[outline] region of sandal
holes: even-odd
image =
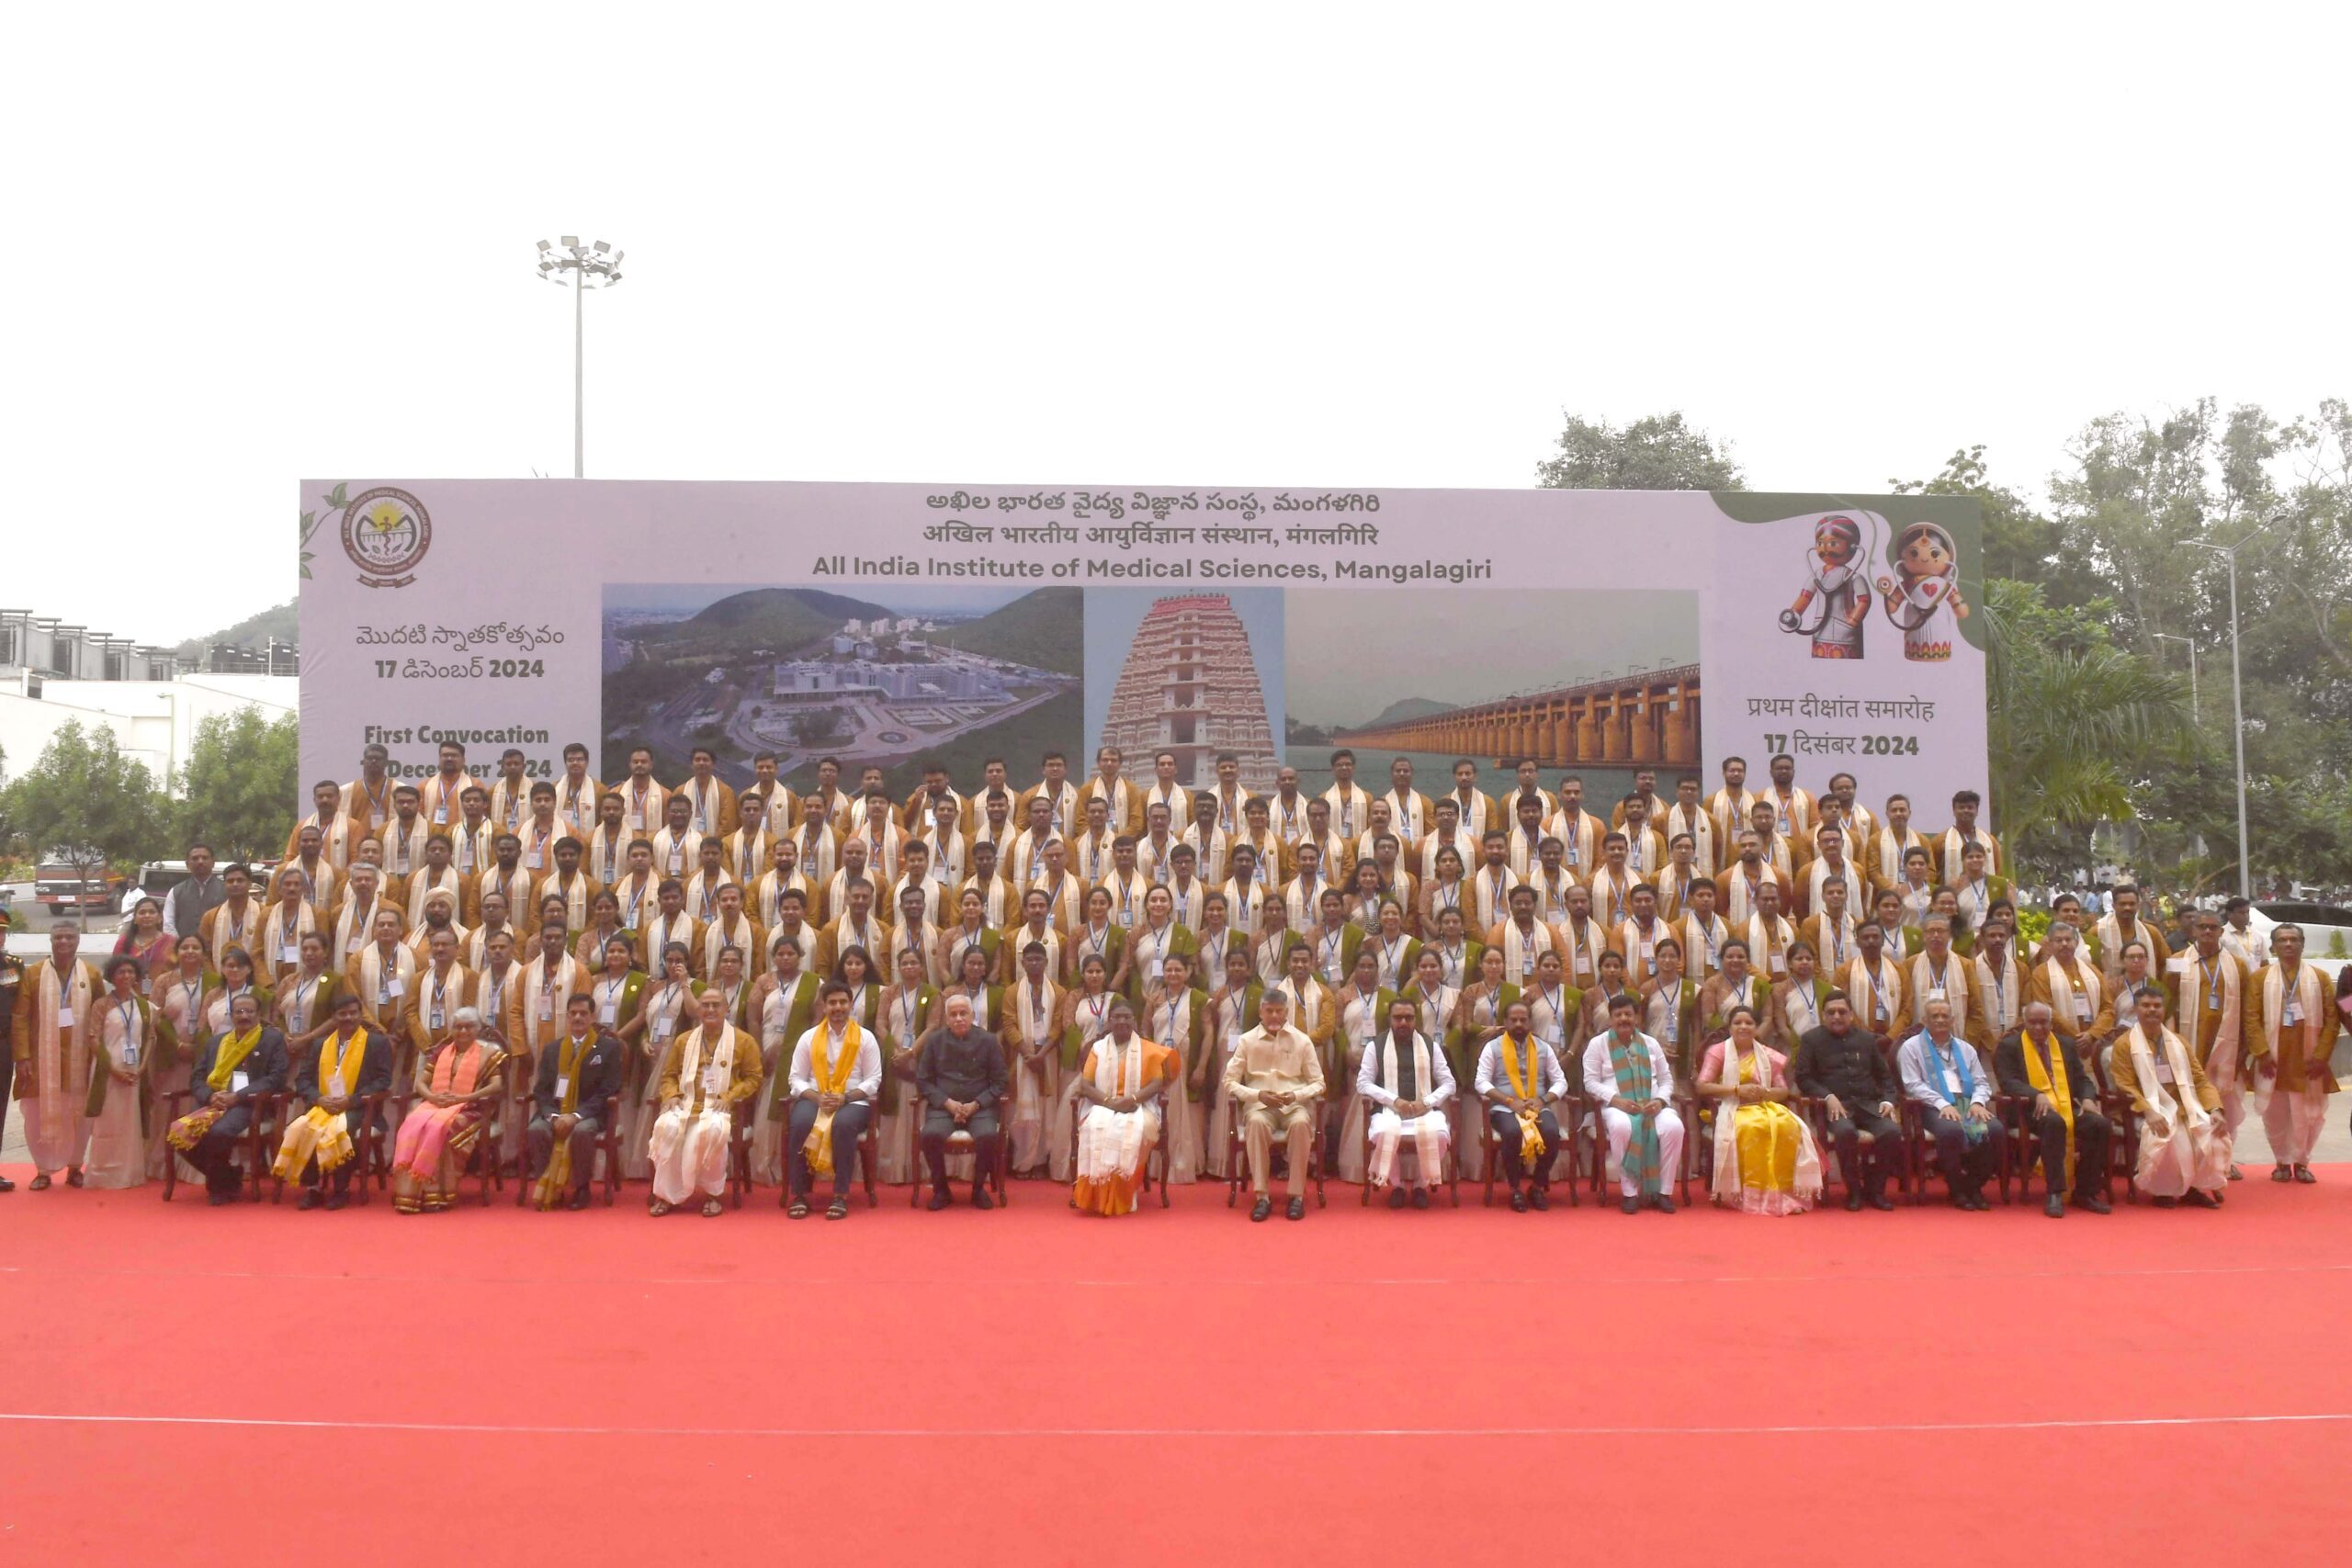
[[[648,1213],[652,1217],[661,1217],[671,1213],[673,1206],[666,1201],[656,1199],[650,1202]]]
[[[725,1208],[719,1199],[713,1197],[706,1200],[700,1210],[702,1217],[718,1217],[723,1213]]]
[[[85,1184],[84,1171],[79,1167],[69,1167],[66,1175],[67,1184],[73,1188],[82,1188]]]
[[[2275,1182],[2286,1183],[2293,1179],[2292,1168],[2284,1164],[2275,1166],[2270,1178]]]
[[[829,1220],[839,1220],[846,1218],[849,1213],[849,1206],[845,1198],[834,1198],[828,1207],[825,1217]]]
[[[2315,1184],[2317,1179],[2309,1167],[2304,1165],[2298,1165],[2293,1169],[2293,1179],[2296,1182],[2303,1184]]]
[[[37,1174],[28,1185],[29,1190],[38,1191],[49,1190],[52,1184],[51,1176],[46,1172]]]
[[[796,1200],[787,1206],[788,1218],[800,1219],[807,1218],[810,1211],[809,1206],[806,1201]]]

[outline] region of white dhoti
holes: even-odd
[[[681,1108],[662,1111],[653,1123],[648,1147],[652,1168],[653,1196],[673,1205],[687,1201],[697,1190],[714,1198],[723,1195],[727,1185],[729,1144],[733,1117],[723,1109],[690,1113]]]
[[[1076,1202],[1080,1208],[1105,1213],[1132,1213],[1148,1156],[1161,1133],[1161,1118],[1149,1105],[1129,1112],[1117,1112],[1102,1104],[1089,1104],[1077,1124]]]
[[[2133,1179],[2142,1191],[2154,1197],[2178,1197],[2193,1187],[2216,1193],[2225,1187],[2231,1157],[2231,1140],[2217,1120],[2210,1117],[2199,1126],[2177,1116],[2167,1123],[2149,1115],[2142,1119],[2139,1157]]]
[[[1624,1169],[1624,1156],[1633,1135],[1634,1117],[1613,1106],[1604,1106],[1600,1111],[1609,1145],[1608,1171],[1618,1179],[1622,1194],[1632,1198],[1642,1195],[1637,1177]],[[1680,1168],[1684,1136],[1683,1122],[1670,1106],[1658,1111],[1654,1120],[1659,1148],[1657,1191],[1664,1192],[1672,1185]]]
[[[1364,1177],[1375,1187],[1388,1187],[1397,1179],[1400,1144],[1409,1135],[1417,1155],[1416,1180],[1419,1186],[1433,1186],[1442,1175],[1445,1152],[1453,1141],[1445,1111],[1430,1111],[1407,1120],[1391,1108],[1374,1111],[1368,1124],[1372,1150]]]
[[[2324,1122],[2329,1097],[2323,1089],[2304,1089],[2290,1090],[2275,1084],[2258,1087],[2255,1097],[2260,1106],[2263,1124],[2275,1165],[2307,1165]]]

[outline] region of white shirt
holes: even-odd
[[[872,1101],[878,1093],[881,1080],[881,1062],[875,1031],[860,1026],[861,1049],[847,1087]],[[812,1046],[820,1034],[830,1029],[828,1024],[820,1023],[804,1032],[795,1045],[788,1071],[788,1090],[794,1097],[815,1090]],[[837,1053],[841,1039],[836,1036],[828,1051]]]

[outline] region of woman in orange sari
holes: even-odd
[[[394,1207],[401,1213],[435,1212],[450,1207],[469,1154],[487,1126],[492,1111],[504,1092],[505,1053],[480,1039],[481,1015],[471,1008],[459,1008],[453,1016],[451,1036],[431,1049],[417,1064],[414,1088],[418,1101],[400,1121],[390,1172]]]

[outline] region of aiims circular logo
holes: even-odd
[[[402,587],[414,581],[414,570],[429,549],[432,536],[431,520],[421,502],[409,492],[392,487],[369,490],[351,501],[344,511],[340,537],[348,556],[360,570],[360,581],[366,586],[388,588]]]

